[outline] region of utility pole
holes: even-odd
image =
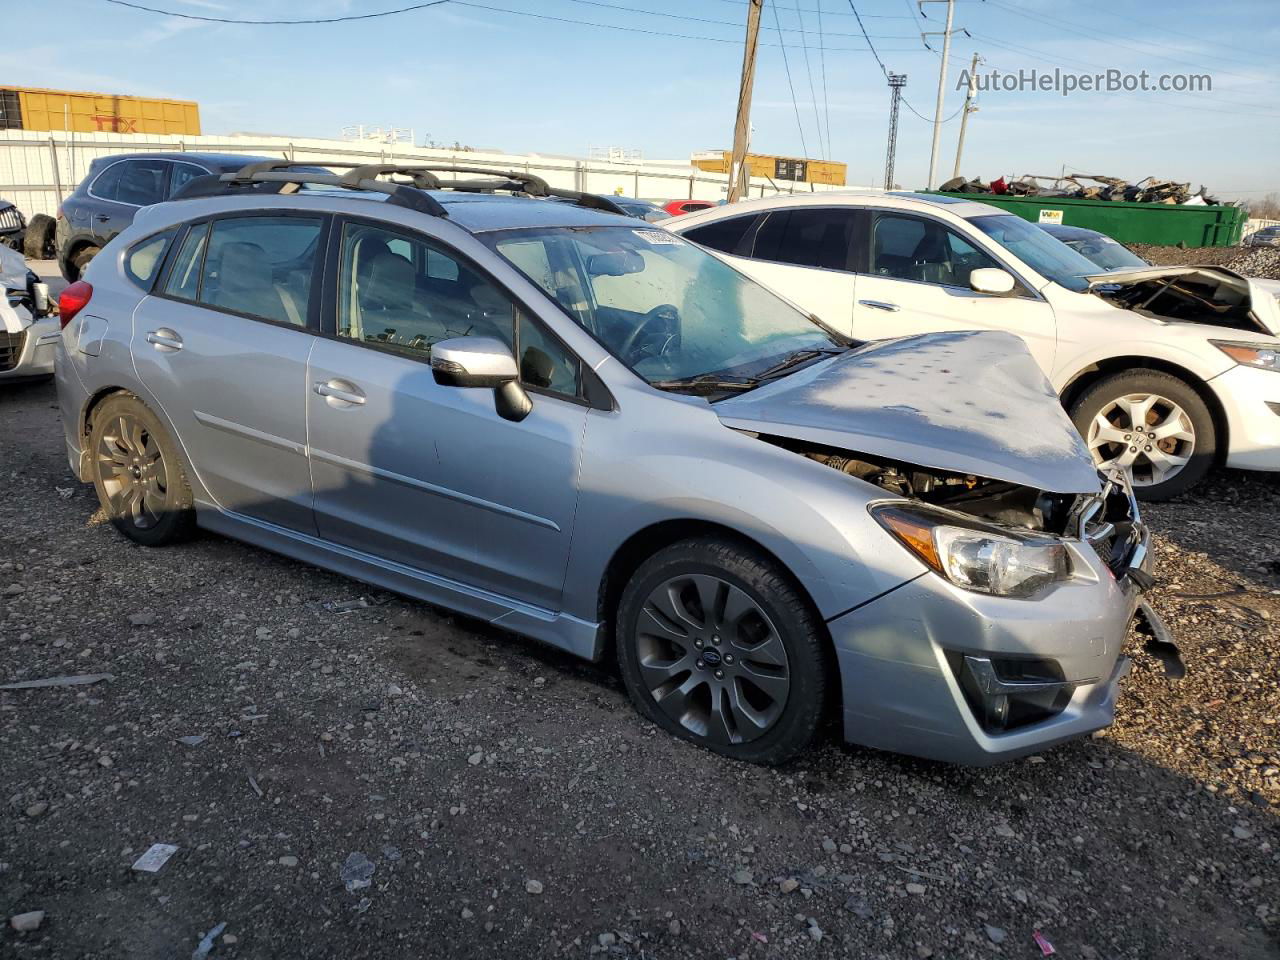
[[[933,126],[933,134],[927,186],[931,191],[935,185],[935,178],[941,131],[948,63],[954,11],[954,0],[917,0],[922,7],[925,2],[944,2],[948,5],[944,32],[943,49],[941,57],[938,88]]]
[[[978,107],[971,105],[977,93],[976,71],[978,64],[982,61],[979,54],[975,52],[972,58],[965,100],[961,115],[961,123],[958,140],[953,178],[961,176],[960,169],[968,116],[972,112],[976,112]]]
[[[746,37],[739,97],[735,122],[733,150],[729,171],[730,179],[727,199],[730,204],[738,201],[745,193],[749,178],[746,162],[747,145],[749,134],[749,120],[756,61],[759,27],[764,0],[749,0]]]
[[[907,79],[907,75],[888,73],[887,78],[891,93],[890,115],[884,177],[884,190],[894,190],[894,172],[900,101]]]

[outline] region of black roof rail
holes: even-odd
[[[550,186],[543,178],[533,174],[468,165],[440,164],[361,164],[306,161],[266,160],[246,165],[235,172],[193,179],[171,199],[177,199],[225,193],[232,186],[267,189],[256,185],[278,184],[274,192],[288,193],[305,184],[388,193],[391,202],[437,216],[447,216],[447,211],[439,202],[421,191],[450,189],[468,192],[506,191],[523,193],[532,197],[554,197],[572,201],[581,206],[623,215],[627,212],[607,197]],[[483,175],[489,179],[442,181],[437,173],[462,173]],[[319,171],[320,167],[350,168],[343,174],[330,174]],[[384,175],[409,177],[409,182],[378,180]]]

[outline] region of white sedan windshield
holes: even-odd
[[[1101,273],[1097,265],[1036,225],[1011,214],[972,217],[969,222],[1043,276],[1070,290],[1081,292],[1088,288],[1088,282],[1083,278]]]
[[[805,352],[837,350],[846,345],[838,336],[704,250],[664,230],[631,226],[580,228],[561,227],[500,232],[486,238],[491,245],[625,363],[651,383],[710,375],[749,378],[790,357]]]

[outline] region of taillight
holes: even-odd
[[[64,328],[75,316],[89,302],[93,292],[92,286],[85,281],[76,281],[65,288],[59,296],[58,303],[60,327]]]

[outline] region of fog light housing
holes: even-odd
[[[1045,659],[994,659],[988,656],[952,654],[949,658],[967,702],[984,729],[993,733],[1004,732],[1051,718],[1066,708],[1076,687],[1083,684],[1096,682],[1096,678],[1074,681],[1066,680],[1057,661]]]

